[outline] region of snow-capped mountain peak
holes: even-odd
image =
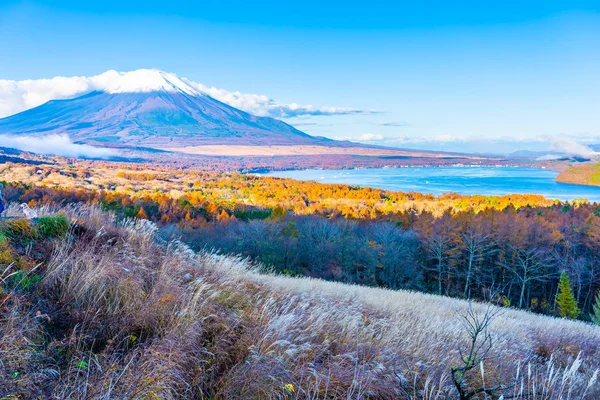
[[[205,92],[200,85],[174,74],[154,69],[141,69],[129,72],[108,71],[89,78],[80,77],[75,80],[76,90],[82,94],[78,97],[50,101],[38,106],[0,120],[0,134],[21,135],[67,135],[76,141],[90,144],[109,143],[113,145],[166,148],[212,144],[278,144],[283,145],[320,143],[320,139],[314,138],[281,121],[267,117],[258,117],[218,101]]]
[[[157,91],[178,92],[196,96],[202,95],[202,93],[185,82],[174,74],[155,69],[139,69],[134,71],[124,72],[119,72],[114,70],[110,70],[91,78],[91,86],[96,90],[113,94],[120,93],[140,93]]]

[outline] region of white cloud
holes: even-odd
[[[364,142],[379,142],[383,144],[405,144],[428,143],[438,143],[461,142],[470,141],[473,140],[462,137],[457,137],[450,135],[440,135],[429,137],[421,137],[405,135],[399,135],[391,136],[373,133],[365,133],[357,136],[343,136],[335,137],[336,140],[346,140]]]
[[[41,137],[0,135],[0,142],[2,147],[13,148],[24,151],[40,154],[49,154],[70,157],[108,158],[120,155],[116,150],[96,147],[84,144],[79,144],[73,143],[67,135],[50,135]]]
[[[589,158],[595,158],[600,157],[600,152],[597,152],[585,145],[579,143],[573,139],[568,138],[564,137],[555,137],[551,139],[551,143],[554,150],[563,152],[568,155]]]
[[[357,139],[357,140],[362,141],[379,141],[384,140],[384,136],[380,134],[368,133],[367,133],[360,135]]]
[[[38,106],[50,100],[73,98],[95,90],[105,91],[111,93],[136,92],[144,92],[156,90],[177,90],[193,95],[204,93],[222,102],[255,115],[282,118],[305,116],[366,114],[375,112],[351,108],[329,107],[320,107],[309,105],[302,105],[295,103],[286,104],[280,103],[264,95],[252,94],[245,94],[237,91],[233,92],[209,86],[184,78],[180,78],[173,74],[153,69],[143,69],[129,72],[119,72],[111,70],[95,76],[89,77],[78,76],[74,77],[56,77],[49,79],[25,80],[20,81],[10,80],[0,80],[0,118],[20,112],[30,108]]]
[[[296,103],[284,104],[275,101],[264,95],[250,94],[244,94],[238,91],[234,92],[207,86],[189,80],[185,78],[183,80],[194,88],[222,102],[255,115],[264,116],[269,116],[277,118],[289,118],[302,116],[343,115],[364,114],[375,113],[375,111],[363,110],[352,108],[328,107],[318,107],[310,105],[301,105]]]
[[[376,124],[380,126],[391,127],[405,127],[409,125],[409,123],[405,121],[393,121],[389,122],[380,122]]]
[[[88,92],[91,90],[88,78],[82,77],[73,77],[69,78],[61,77],[57,77],[50,79],[28,80],[19,81],[9,80],[0,80],[0,117],[11,115],[42,104],[53,99],[62,99],[71,97]]]

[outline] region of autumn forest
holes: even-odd
[[[25,166],[8,163],[3,174],[6,180],[5,199],[10,202],[27,203],[31,206],[93,203],[122,217],[135,217],[157,222],[165,239],[180,239],[195,249],[243,256],[277,273],[394,289],[406,289],[467,299],[488,300],[498,305],[530,310],[539,313],[589,320],[600,284],[600,206],[583,201],[567,203],[554,202],[537,195],[491,196],[464,196],[448,194],[439,197],[341,185],[331,185],[249,175],[143,169],[122,169],[114,165]],[[576,313],[566,313],[556,301],[560,277],[567,278],[576,302]]]

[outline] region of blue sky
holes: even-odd
[[[366,112],[351,115],[303,116],[285,120],[311,134],[394,146],[461,151],[510,151],[523,148],[544,150],[564,147],[566,141],[600,144],[600,2],[555,1],[451,2],[344,2],[201,2],[61,1],[5,2],[0,4],[0,79],[19,80],[79,75],[92,76],[110,69],[125,71],[143,68],[159,68],[216,88],[265,95],[278,102],[359,109]]]

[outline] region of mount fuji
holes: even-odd
[[[110,71],[97,77],[86,93],[76,98],[49,101],[37,107],[0,119],[0,134],[37,136],[44,135],[67,135],[79,143],[115,146],[169,148],[208,145],[325,145],[337,142],[328,139],[313,137],[277,119],[252,115],[221,102],[190,85],[172,73],[150,69],[121,73]]]

